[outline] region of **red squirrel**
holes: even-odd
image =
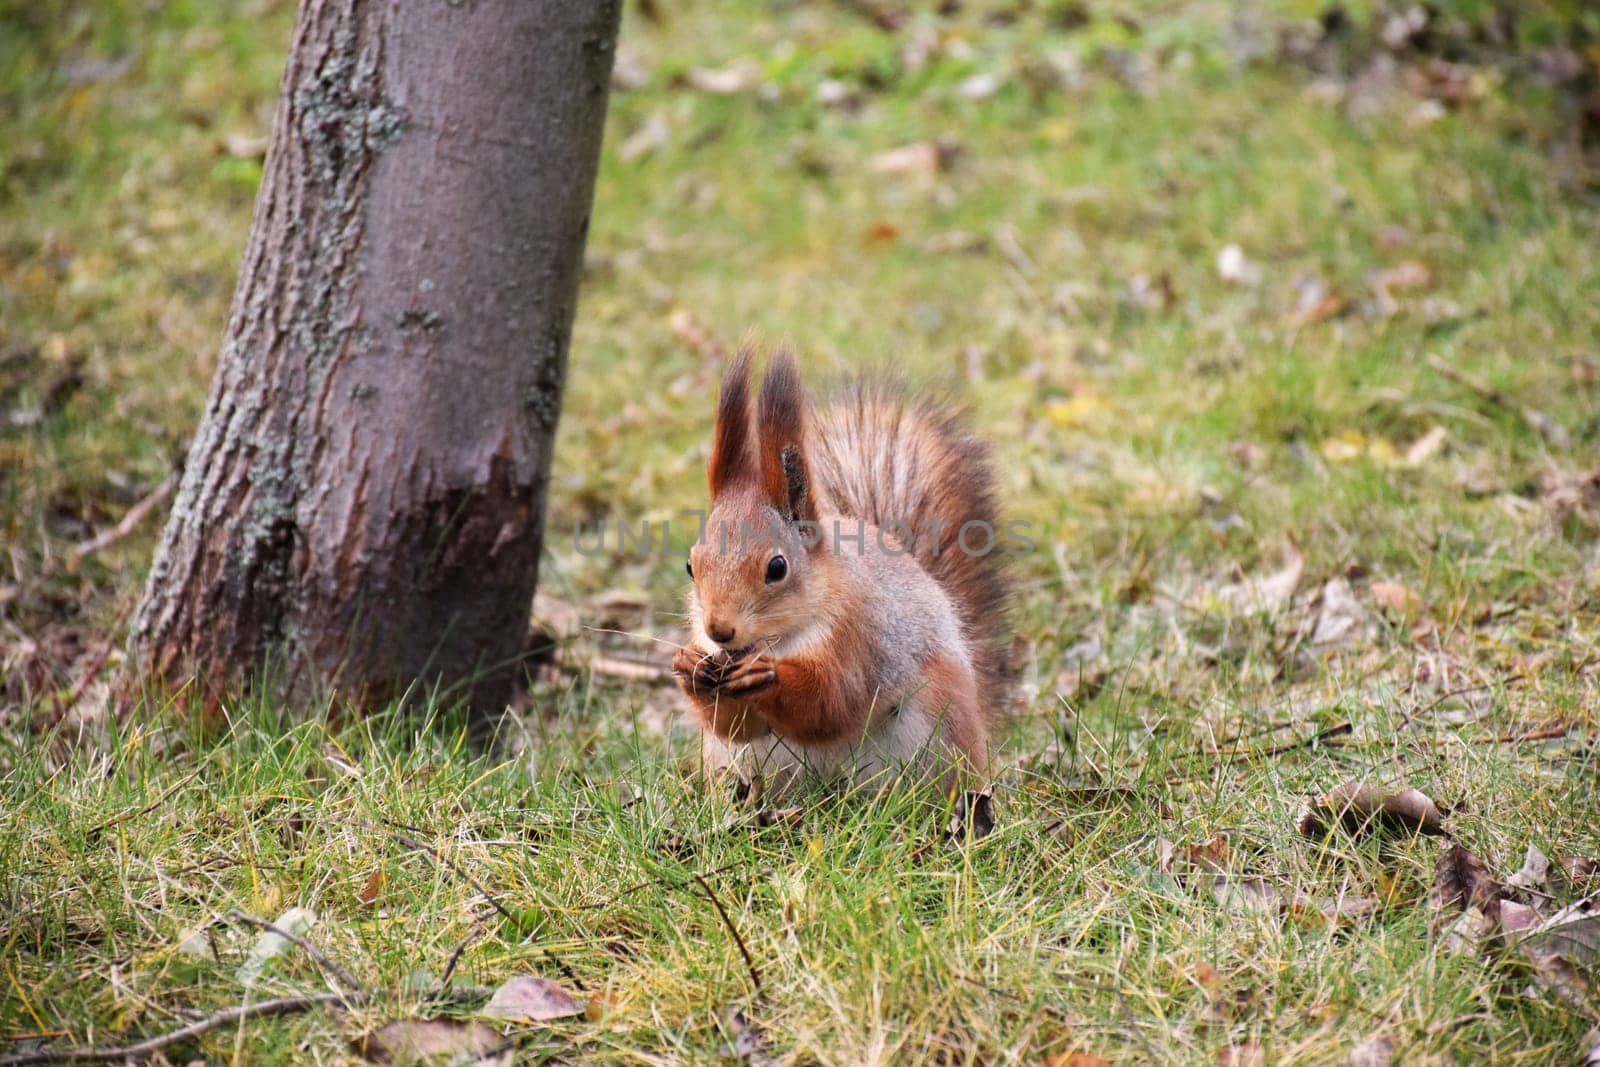
[[[782,786],[810,773],[858,781],[909,767],[958,779],[983,774],[1008,685],[1008,588],[998,542],[996,492],[986,444],[965,429],[958,412],[933,400],[910,400],[886,385],[862,381],[829,407],[813,410],[790,355],[780,352],[768,362],[753,412],[749,381],[753,352],[747,347],[727,366],[720,389],[708,475],[712,506],[689,557],[691,638],[674,658],[674,673],[702,726],[707,767]]]

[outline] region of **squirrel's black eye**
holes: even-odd
[[[783,580],[788,572],[787,562],[782,555],[776,555],[770,560],[767,566],[765,577],[765,581],[769,584]]]
[[[686,573],[692,580],[694,576],[692,564],[692,560],[686,560]]]

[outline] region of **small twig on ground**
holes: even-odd
[[[106,830],[149,813],[162,805],[184,786],[195,779],[201,772],[197,769],[184,777],[164,791],[151,803],[137,811],[124,813],[91,827],[84,832],[87,839],[92,841]]]
[[[1571,445],[1571,438],[1567,430],[1546,413],[1530,406],[1524,405],[1479,377],[1450,363],[1435,353],[1429,353],[1426,357],[1427,364],[1443,377],[1470,390],[1487,403],[1517,415],[1544,440],[1562,449]]]
[[[21,1067],[34,1064],[87,1061],[117,1061],[138,1059],[227,1024],[253,1018],[285,1015],[334,1004],[353,1006],[371,1000],[371,993],[354,994],[339,992],[286,997],[229,1007],[168,1032],[133,1044],[118,1046],[90,1046],[75,1048],[42,1049],[0,1057],[0,1067]]]
[[[45,730],[53,729],[60,724],[83,696],[89,686],[99,675],[115,646],[112,642],[105,642],[94,657],[84,669],[80,677],[68,694],[63,698],[56,701],[50,714],[42,726]]]
[[[1456,697],[1493,688],[1497,682],[1490,681],[1471,684],[1452,689],[1440,694],[1427,704],[1419,707],[1403,715],[1399,728],[1404,728],[1410,725],[1415,719],[1432,711],[1447,701]],[[1514,674],[1502,679],[1507,688],[1521,681],[1523,676]]]
[[[693,877],[703,890],[733,938],[744,960],[753,983],[755,991],[758,995],[762,993],[762,981],[757,967],[749,950],[740,934],[707,880],[697,872],[692,872]]]
[[[611,907],[625,898],[654,886],[666,885],[674,889],[687,888],[687,882],[673,883],[664,879],[652,878],[635,883],[620,890],[604,900],[592,903],[582,903],[575,905],[576,909],[587,910]],[[706,876],[714,876],[726,873],[744,865],[743,861],[736,861],[705,872]]]
[[[425,853],[442,867],[461,879],[475,892],[483,896],[496,912],[513,925],[520,928],[521,921],[463,868],[431,846],[411,836],[390,830],[389,834],[395,840],[407,848]],[[542,948],[543,954],[579,992],[586,992],[585,986],[574,970],[547,948]]]
[[[1354,725],[1347,720],[1323,729],[1309,736],[1268,748],[1257,750],[1244,747],[1235,747],[1225,750],[1212,750],[1204,753],[1207,757],[1233,759],[1246,756],[1263,757],[1275,757],[1305,747],[1309,747],[1332,738],[1352,734]]]
[[[467,935],[454,949],[448,959],[442,974],[429,997],[430,1000],[440,995],[447,989],[452,978],[466,949],[481,931],[481,926],[475,925]]]
[[[1514,732],[1469,739],[1476,743],[1512,743],[1561,738],[1567,736],[1572,728],[1571,723],[1561,720],[1557,720],[1520,732]]]
[[[516,916],[467,872],[451,859],[429,845],[406,834],[391,831],[390,836],[399,843],[409,849],[426,853],[437,863],[462,880],[475,892],[479,894],[505,919],[515,924],[519,921]]]
[[[673,678],[671,668],[659,664],[639,661],[619,657],[595,656],[588,660],[587,665],[592,674],[632,681],[657,684],[669,681]]]
[[[365,987],[343,966],[330,958],[308,940],[257,916],[235,910],[228,913],[227,920],[254,926],[279,936],[303,949],[324,971],[332,975],[350,991],[361,992]]]
[[[69,573],[75,571],[83,559],[113,545],[131,534],[156,507],[170,495],[175,486],[175,476],[169,475],[149,493],[129,508],[117,524],[76,545],[69,553],[65,566]]]

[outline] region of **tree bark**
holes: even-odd
[[[602,132],[621,0],[302,0],[253,223],[208,404],[132,631],[133,660],[146,676],[170,686],[196,679],[207,702],[264,670],[301,698],[328,686],[363,703],[387,700],[414,682],[456,686],[479,707],[503,704],[528,632],[552,450]]]

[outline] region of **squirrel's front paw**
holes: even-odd
[[[760,693],[774,686],[778,680],[774,660],[761,655],[752,655],[737,660],[723,668],[720,673],[719,693],[738,698],[749,697]]]
[[[674,656],[672,668],[685,692],[696,693],[711,693],[719,688],[722,673],[729,661],[726,653],[709,654],[693,646],[682,646]]]

